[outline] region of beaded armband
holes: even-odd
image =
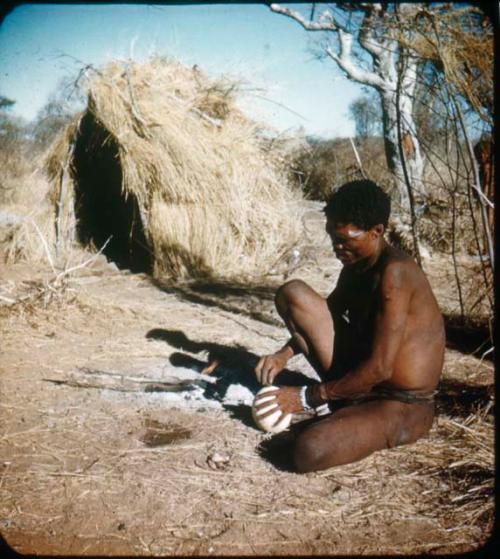
[[[307,386],[303,386],[302,388],[301,386],[299,397],[300,395],[300,401],[303,409],[307,411],[310,410],[315,409],[310,405],[308,401],[307,394]]]

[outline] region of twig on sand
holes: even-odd
[[[126,380],[123,385],[120,383],[108,383],[95,381],[81,380],[70,378],[64,379],[44,378],[41,380],[57,384],[62,384],[76,388],[89,388],[104,389],[123,392],[178,392],[189,389],[189,385],[193,382],[185,383],[180,383],[174,384],[162,382],[162,383],[157,382],[143,381],[139,383],[136,381],[127,383]]]
[[[142,376],[133,376],[121,373],[87,369],[89,368],[81,368],[78,370],[74,371],[67,376],[60,378],[43,378],[42,380],[56,384],[63,384],[77,388],[89,388],[106,389],[124,392],[180,392],[193,389],[195,384],[204,383],[216,383],[218,379],[205,375],[197,375],[193,374],[193,378],[189,378],[185,379],[173,377],[169,378],[150,378]]]
[[[93,370],[83,367],[78,370],[86,374],[110,377],[117,377],[124,380],[141,383],[164,383],[169,382],[164,379],[140,377],[125,375],[122,373],[98,370]],[[181,383],[185,380],[189,383],[200,380],[208,383],[215,384],[218,380],[214,377],[199,375],[193,372],[196,377],[192,379],[182,379],[171,381],[175,383]]]
[[[56,283],[65,276],[73,272],[83,268],[94,262],[104,250],[112,238],[112,236],[110,236],[103,245],[98,251],[98,252],[91,257],[80,264],[67,269],[59,273],[53,281]]]
[[[113,236],[110,236],[99,250],[99,251],[83,262],[77,265],[65,269],[47,281],[45,285],[41,286],[37,286],[26,294],[15,299],[7,298],[0,295],[0,299],[4,300],[11,306],[32,301],[40,298],[44,296],[49,292],[56,294],[64,287],[61,280],[72,273],[87,266],[95,261],[104,250]],[[46,247],[48,257],[55,274],[55,269],[54,267],[48,251],[48,247]],[[35,224],[34,224],[43,242],[44,241],[43,236]],[[43,246],[47,246],[45,242]]]
[[[31,220],[33,226],[35,230],[40,238],[46,254],[48,260],[53,272],[56,273],[56,271],[50,252],[47,242],[34,220]]]

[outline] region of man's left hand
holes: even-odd
[[[275,391],[268,390],[260,398],[265,398],[274,396],[274,400],[268,400],[263,403],[259,404],[259,399],[256,400],[256,409],[260,409],[275,403],[277,405],[261,416],[263,418],[273,413],[279,409],[283,414],[296,413],[304,410],[300,401],[300,387],[295,387],[285,386],[280,388],[276,387]]]

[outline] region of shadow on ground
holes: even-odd
[[[167,342],[171,346],[183,351],[173,353],[170,357],[170,361],[173,366],[188,368],[200,373],[210,363],[215,360],[219,363],[210,376],[217,379],[217,383],[207,385],[204,393],[204,397],[223,401],[229,386],[236,384],[240,384],[255,394],[262,387],[257,381],[254,370],[259,359],[257,355],[247,350],[244,346],[238,345],[234,347],[211,342],[190,340],[183,331],[154,328],[147,333],[146,338]],[[275,386],[300,386],[312,384],[316,381],[299,372],[285,369],[280,374],[275,382]],[[251,416],[251,406],[227,404],[223,403],[223,407],[235,418],[249,426],[255,426]],[[203,352],[208,354],[208,361],[197,358],[189,354],[198,354]]]
[[[285,432],[275,435],[271,438],[262,441],[257,448],[259,455],[265,460],[273,465],[278,470],[286,472],[296,472],[293,461],[293,444],[295,436],[292,431],[285,431]]]
[[[451,416],[466,417],[472,413],[476,413],[480,410],[484,410],[483,413],[494,415],[494,403],[493,399],[494,389],[494,385],[473,385],[452,379],[442,379],[439,385],[439,390],[436,399],[436,405],[438,413],[446,414]]]
[[[452,315],[444,315],[445,328],[446,334],[446,344],[448,348],[457,350],[463,353],[471,354],[479,358],[484,355],[484,358],[490,361],[494,361],[494,352],[492,348],[490,328],[486,320],[479,323],[463,320],[460,316]]]
[[[275,435],[262,441],[258,446],[257,450],[260,456],[279,470],[287,472],[296,472],[293,456],[294,443],[296,438],[299,433],[313,424],[326,418],[323,416],[312,416],[291,425],[287,431]]]
[[[261,322],[276,326],[282,326],[282,322],[277,316],[274,310],[274,298],[277,288],[283,283],[270,280],[267,285],[229,282],[209,280],[195,280],[181,284],[171,284],[163,280],[155,278],[150,278],[151,282],[158,288],[166,293],[173,294],[186,301],[210,307],[216,307],[227,312],[244,315]],[[486,320],[478,321],[465,320],[457,314],[444,315],[447,347],[479,357],[483,356],[490,361],[494,361],[494,353],[492,349],[490,328]]]
[[[154,328],[147,333],[147,339],[163,341],[179,350],[171,355],[170,361],[172,365],[191,369],[199,373],[210,363],[216,359],[218,365],[210,375],[218,380],[216,384],[208,384],[205,389],[204,397],[221,401],[224,408],[231,417],[240,421],[247,426],[255,428],[250,406],[243,404],[230,404],[222,402],[230,385],[240,384],[255,394],[262,387],[256,380],[254,369],[260,357],[241,345],[229,346],[212,342],[189,339],[183,331]],[[493,386],[474,385],[451,379],[444,379],[440,382],[436,403],[438,413],[461,417],[466,417],[481,410],[483,414],[494,415]],[[311,421],[305,421],[291,427],[290,431],[276,435],[261,442],[257,450],[261,456],[279,470],[290,472],[294,471],[292,452],[294,438],[298,430],[303,428]],[[285,369],[276,380],[276,385],[300,386],[317,382],[299,372]],[[453,338],[449,344],[466,342],[474,345],[479,339],[476,332],[471,338]],[[192,301],[206,304],[202,297],[190,295]],[[213,304],[221,308],[228,306],[220,301]],[[210,294],[215,286],[203,286]],[[238,296],[244,291],[234,287],[234,291]],[[202,359],[191,354],[203,354]]]
[[[181,299],[192,303],[199,304],[209,307],[216,307],[227,312],[244,315],[261,322],[276,326],[282,326],[282,321],[278,319],[274,313],[274,296],[279,284],[262,285],[240,284],[228,282],[202,281],[201,280],[173,285],[159,279],[151,278],[151,282],[162,291],[170,294],[174,294]]]

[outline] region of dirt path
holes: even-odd
[[[227,375],[239,367],[250,371],[253,356],[273,350],[287,338],[272,308],[272,286],[192,286],[168,290],[145,277],[118,272],[100,264],[81,271],[49,305],[38,303],[1,307],[0,402],[0,532],[10,545],[22,553],[57,554],[200,555],[440,553],[473,549],[487,538],[492,509],[493,429],[488,385],[492,384],[492,364],[448,350],[445,377],[449,391],[441,403],[442,411],[429,438],[414,445],[380,452],[358,463],[303,476],[279,469],[279,455],[273,458],[258,449],[266,437],[252,426],[248,405],[224,403],[216,393],[209,398],[179,400],[163,392],[131,392],[57,384],[43,379],[66,378],[79,367],[105,371],[133,372],[154,362],[168,365],[206,363],[208,352],[225,357]],[[325,294],[334,282],[338,268],[324,244],[297,273]],[[19,265],[1,270],[0,285],[10,298],[44,283],[51,271]],[[460,397],[465,378],[477,399]],[[290,368],[312,374],[301,357]]]

